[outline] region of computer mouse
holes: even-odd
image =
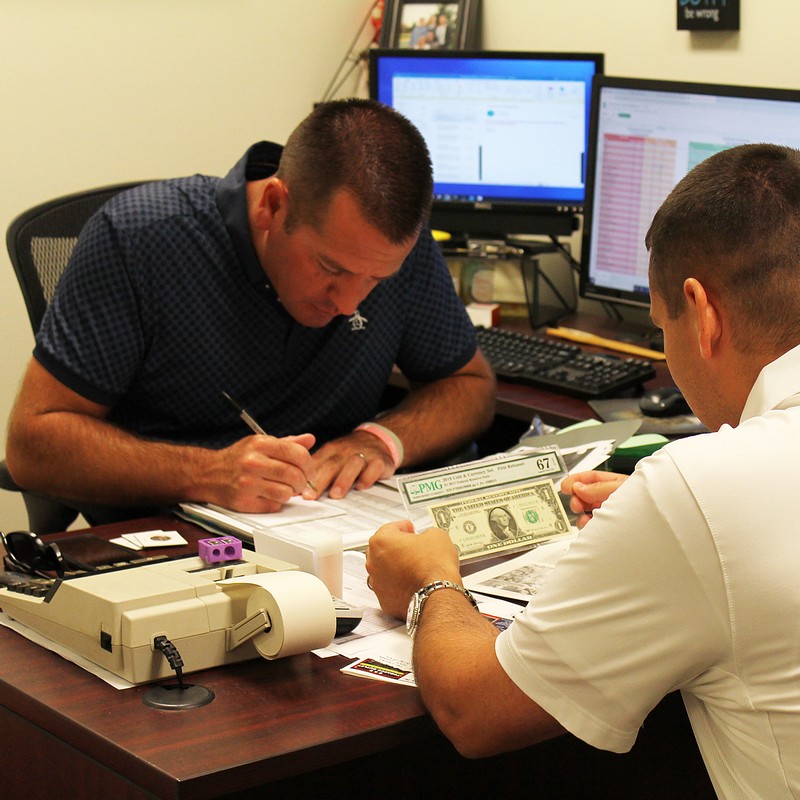
[[[674,386],[656,388],[643,394],[639,402],[640,409],[644,415],[649,416],[665,417],[691,413],[690,408],[679,388]]]

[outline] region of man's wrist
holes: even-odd
[[[454,590],[465,596],[476,610],[478,609],[477,602],[471,593],[461,585],[453,581],[447,580],[436,580],[422,587],[413,594],[407,610],[406,623],[407,633],[413,638],[416,633],[426,601],[436,591],[445,589]]]
[[[376,437],[385,445],[391,457],[396,471],[402,465],[404,457],[404,448],[402,443],[398,436],[388,428],[375,422],[366,422],[356,427],[355,430],[367,432]]]

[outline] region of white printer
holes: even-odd
[[[209,563],[196,556],[149,562],[93,574],[68,575],[63,579],[31,578],[0,588],[0,607],[9,616],[128,681],[138,684],[170,677],[173,673],[165,655],[153,644],[158,637],[166,637],[179,652],[185,673],[263,656],[271,659],[328,646],[336,630],[336,610],[329,589],[316,576],[297,570],[294,565],[247,550],[235,562]]]

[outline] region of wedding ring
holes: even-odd
[[[368,464],[366,456],[362,453],[358,452],[360,453],[355,454],[361,459],[362,459],[363,463],[362,470]]]
[[[367,582],[367,586],[371,591],[373,587],[371,583],[371,576],[368,576],[367,579],[366,584]]]

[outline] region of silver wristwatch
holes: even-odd
[[[460,585],[450,581],[444,580],[439,580],[427,585],[423,587],[413,594],[408,609],[406,621],[406,625],[407,633],[413,637],[416,632],[424,605],[429,595],[435,591],[441,589],[453,589],[465,595],[476,610],[478,607],[477,602],[469,591]]]

